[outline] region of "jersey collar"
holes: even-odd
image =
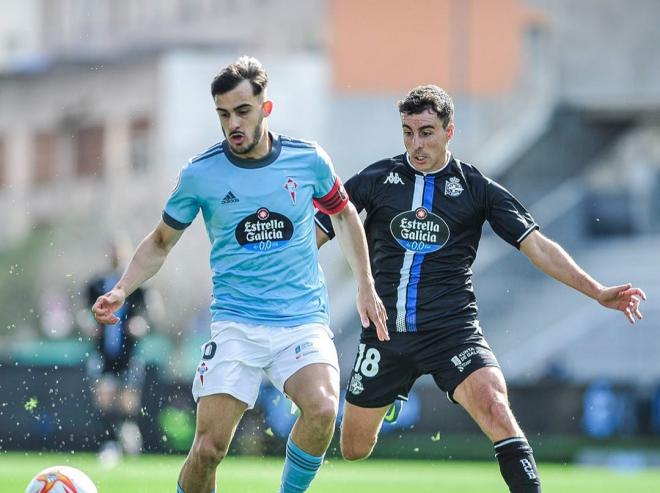
[[[448,159],[444,166],[438,170],[431,172],[426,173],[418,170],[413,166],[409,159],[409,155],[406,151],[404,154],[404,162],[406,165],[413,173],[425,176],[428,175],[438,175],[446,173],[449,173],[455,161],[451,152],[449,154]]]
[[[265,167],[273,163],[278,158],[281,151],[281,143],[279,135],[269,132],[272,144],[271,151],[265,156],[259,159],[245,158],[241,158],[233,154],[230,149],[226,140],[223,140],[222,147],[225,155],[231,163],[238,167],[246,169],[255,169]]]

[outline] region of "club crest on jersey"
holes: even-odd
[[[462,186],[458,177],[451,176],[445,183],[445,190],[444,192],[446,196],[455,197],[459,196],[464,190]]]
[[[284,185],[284,188],[288,193],[292,202],[292,205],[296,205],[296,189],[298,188],[298,184],[290,177],[288,177],[288,178]]]
[[[431,212],[424,207],[418,207],[417,209],[400,213],[391,220],[390,225],[390,231],[392,235],[401,246],[407,250],[422,253],[428,253],[436,251],[443,247],[448,241],[450,234],[449,226],[441,217]]]
[[[208,371],[208,367],[205,362],[202,362],[199,366],[197,370],[198,374],[199,374],[200,382],[203,386],[204,384],[204,376],[207,371]]]
[[[235,230],[235,237],[238,243],[244,248],[257,252],[266,252],[281,248],[293,237],[294,226],[291,220],[287,217],[279,213],[270,210],[264,207],[260,207],[255,213],[249,215],[239,222]]]
[[[347,200],[348,196],[343,184],[340,184],[338,191],[340,198],[342,202],[346,200]]]

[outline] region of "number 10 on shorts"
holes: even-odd
[[[354,368],[354,372],[359,373],[366,377],[373,377],[378,374],[379,368],[378,364],[381,358],[379,351],[375,348],[368,348],[365,353],[366,346],[364,343],[360,343],[358,349],[358,356]]]

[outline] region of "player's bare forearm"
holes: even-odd
[[[390,340],[386,324],[387,317],[386,310],[376,292],[370,266],[367,244],[363,227],[356,209],[351,202],[339,213],[331,216],[333,227],[338,238],[345,256],[358,282],[358,310],[363,327],[369,327],[369,320],[374,323],[379,341]]]
[[[539,270],[559,281],[596,300],[604,287],[582,269],[560,245],[544,236],[536,230],[526,238],[520,245],[520,249]]]
[[[367,244],[362,224],[358,214],[353,204],[349,202],[345,208],[340,212],[331,216],[334,231],[340,242],[342,250],[348,262],[359,285],[366,284],[373,284],[373,280],[370,267]],[[319,246],[319,234],[324,234],[319,232],[317,227],[317,246]]]
[[[149,234],[145,237],[136,250],[133,257],[115,288],[122,290],[125,296],[129,296],[132,293],[146,281],[152,277],[159,271],[171,249],[182,235],[182,231],[173,229],[161,221],[157,227]]]
[[[119,319],[114,313],[121,307],[128,296],[159,270],[171,249],[181,236],[182,231],[176,230],[167,225],[162,220],[159,224],[140,244],[136,250],[128,266],[117,284],[108,292],[100,296],[93,305],[92,310],[97,321],[103,324],[112,324],[117,323]]]
[[[521,249],[535,266],[548,275],[598,301],[602,306],[622,312],[631,324],[643,318],[640,308],[640,302],[647,299],[643,290],[633,286],[629,283],[613,286],[604,286],[597,282],[578,266],[572,258],[556,243],[546,238],[536,230],[520,244]]]

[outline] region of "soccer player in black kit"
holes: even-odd
[[[138,288],[117,313],[118,321],[113,324],[95,323],[94,334],[96,349],[87,362],[88,375],[92,383],[95,404],[100,412],[105,431],[106,440],[100,447],[101,457],[113,460],[121,454],[122,450],[132,454],[139,453],[142,446],[142,437],[135,421],[140,407],[142,388],[145,376],[145,363],[136,350],[138,339],[148,331],[148,312],[144,289]],[[121,234],[117,234],[110,246],[109,259],[111,263],[110,269],[94,277],[87,283],[87,300],[90,305],[100,296],[107,292],[119,279],[131,253],[130,241]]]
[[[371,164],[347,181],[345,187],[358,211],[366,210],[365,228],[377,292],[386,306],[388,317],[387,331],[363,330],[348,388],[341,431],[341,454],[348,460],[364,459],[371,454],[386,412],[397,399],[405,400],[414,382],[424,374],[431,374],[439,388],[467,411],[493,443],[502,475],[512,493],[541,492],[540,480],[531,448],[510,409],[504,377],[479,325],[476,300],[471,281],[471,267],[476,255],[483,223],[487,220],[500,237],[523,252],[535,266],[545,273],[590,297],[606,307],[622,311],[631,323],[640,318],[639,301],[646,298],[643,291],[628,284],[605,287],[585,273],[558,244],[543,236],[530,213],[503,187],[483,175],[474,166],[457,160],[446,148],[454,132],[452,99],[438,86],[428,85],[415,88],[399,104],[406,153]],[[334,236],[328,216],[318,213],[317,218],[317,243],[319,247]]]

